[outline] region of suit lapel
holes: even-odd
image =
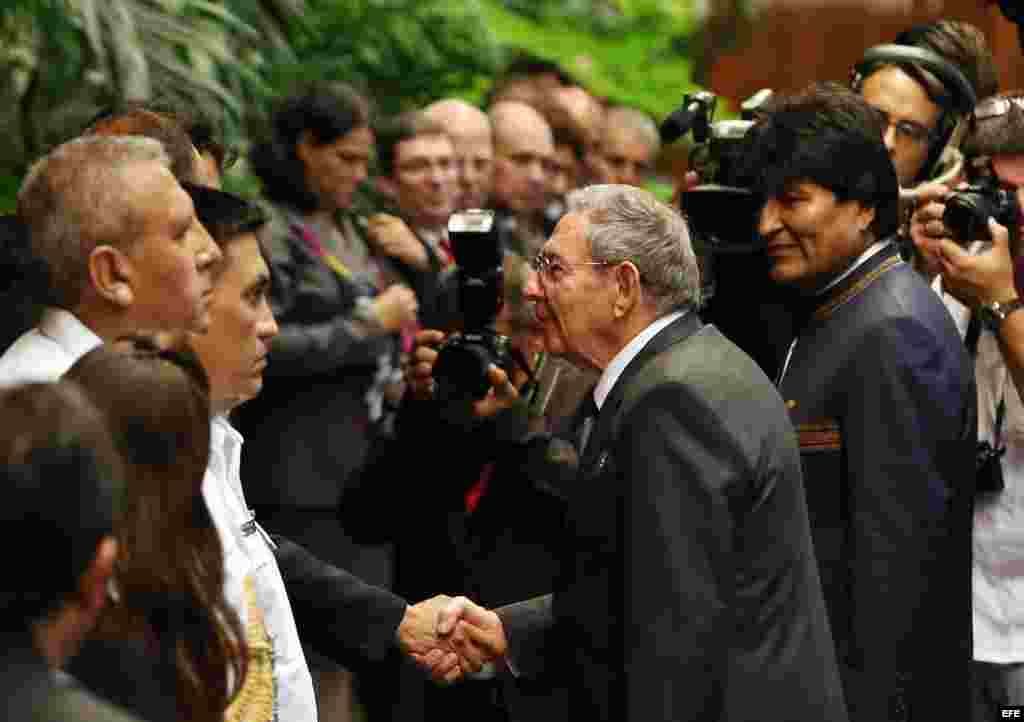
[[[703,325],[696,313],[691,311],[679,319],[673,322],[656,334],[630,362],[615,383],[600,410],[595,427],[590,437],[580,468],[585,472],[589,471],[598,458],[607,442],[607,436],[622,403],[630,381],[646,364],[650,359],[677,343],[684,341],[698,331]]]

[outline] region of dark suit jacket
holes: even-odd
[[[32,647],[29,635],[16,634],[0,638],[0,694],[4,720],[31,722],[141,722],[139,719],[91,694],[82,688],[71,678],[58,679]]]
[[[271,344],[264,388],[259,396],[239,409],[238,421],[247,441],[242,470],[250,505],[334,510],[348,477],[361,466],[372,437],[366,395],[374,380],[379,356],[392,354],[397,368],[398,334],[367,334],[367,327],[352,318],[357,300],[375,294],[368,278],[339,276],[313,249],[293,220],[299,216],[286,208],[271,208],[271,220],[261,232],[261,244],[272,276],[271,303],[280,331]],[[433,265],[429,271],[416,271],[392,259],[375,259],[413,288],[424,303],[436,293],[437,257],[426,247]]]
[[[499,611],[514,649],[511,657],[522,673],[545,671],[566,674],[572,679],[572,718],[640,722],[844,722],[846,715],[812,547],[795,436],[778,393],[756,364],[716,330],[690,314],[662,330],[627,367],[606,400],[581,462],[580,478],[570,499],[571,549],[552,599],[513,606]]]
[[[398,628],[405,613],[406,601],[385,589],[368,584],[346,571],[321,560],[302,547],[283,537],[275,536],[275,556],[287,590],[300,638],[320,653],[344,665],[357,666],[362,663],[383,659],[395,648]]]
[[[895,243],[869,260],[812,305],[812,314],[799,335],[780,388],[799,436],[814,541],[851,719],[881,721],[925,718],[936,715],[951,719],[969,718],[968,667],[972,652],[970,592],[971,507],[976,426],[976,395],[972,368],[952,319],[937,295],[899,257]]]

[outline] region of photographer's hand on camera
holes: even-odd
[[[407,380],[409,384],[409,392],[415,400],[428,400],[433,398],[435,385],[433,377],[433,368],[438,356],[437,349],[445,339],[445,335],[442,331],[428,329],[417,332],[411,361],[407,370]],[[513,369],[511,376],[502,369],[492,364],[488,370],[488,379],[491,385],[486,396],[472,404],[471,411],[473,417],[480,420],[492,418],[501,412],[514,406],[520,400],[520,391],[529,379],[525,371],[518,368]]]
[[[1010,253],[1007,229],[989,218],[988,225],[992,240],[991,248],[978,253],[970,253],[960,244],[949,238],[939,238],[939,262],[943,279],[943,288],[960,301],[973,308],[986,304],[1009,302],[1017,297],[1012,259]]]
[[[417,318],[418,306],[415,294],[411,289],[403,285],[397,284],[392,286],[373,299],[372,306],[375,314],[382,328],[389,332],[397,331],[407,324],[414,322]]]
[[[909,234],[916,251],[920,271],[929,279],[941,272],[939,249],[941,239],[951,239],[949,230],[942,221],[946,206],[944,201],[950,192],[949,186],[939,183],[930,183],[919,187],[914,193],[916,205],[910,219]]]

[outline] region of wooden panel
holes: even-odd
[[[847,80],[851,68],[867,47],[892,40],[898,33],[912,25],[945,17],[971,22],[985,33],[996,59],[1001,89],[1024,88],[1024,60],[1016,28],[1003,17],[996,6],[985,6],[981,0],[914,0],[908,2],[881,2],[877,0],[838,0],[826,3],[826,7],[808,8],[808,0],[775,0],[768,9],[763,10],[753,26],[739,29],[720,18],[710,20],[711,26],[729,24],[738,47],[723,52],[714,59],[709,70],[709,89],[738,103],[765,86],[781,91],[796,90],[815,80]]]

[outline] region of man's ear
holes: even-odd
[[[624,317],[641,302],[641,291],[640,274],[638,268],[629,260],[616,265],[613,269],[617,291],[613,304],[613,314],[616,319]]]
[[[105,536],[98,545],[92,561],[81,577],[79,583],[79,601],[84,611],[93,615],[98,614],[107,603],[108,595],[108,584],[114,575],[118,551],[118,543],[113,537]]]
[[[859,205],[856,220],[857,226],[861,233],[862,234],[868,231],[876,216],[876,209]]]
[[[94,248],[88,259],[88,269],[91,283],[97,294],[111,303],[123,309],[129,307],[134,301],[134,290],[132,284],[134,276],[134,267],[129,258],[120,250],[110,245],[101,245]]]

